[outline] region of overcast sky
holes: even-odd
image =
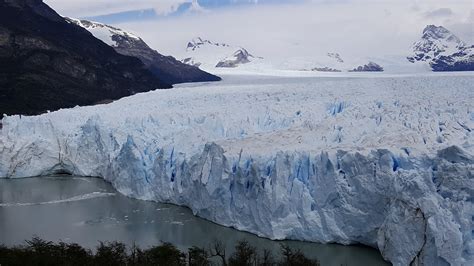
[[[117,13],[119,18],[125,11],[153,10],[161,16],[156,19],[129,19],[125,14],[117,26],[138,34],[154,48],[166,54],[179,55],[185,48],[187,41],[194,37],[199,36],[221,42],[226,42],[243,46],[262,56],[303,56],[316,51],[333,51],[360,56],[368,54],[404,54],[412,43],[419,38],[424,27],[429,24],[443,25],[469,43],[474,43],[474,0],[468,0],[339,0],[198,0],[205,12],[184,13],[177,16],[161,17],[173,12],[184,2],[192,2],[188,0],[44,0],[62,15],[76,17],[93,17]]]

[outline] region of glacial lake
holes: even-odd
[[[10,246],[24,243],[24,240],[37,236],[47,240],[56,241],[74,242],[93,249],[101,241],[120,241],[129,245],[135,243],[143,248],[169,241],[183,251],[192,246],[207,247],[217,238],[226,245],[227,254],[231,254],[236,242],[244,239],[258,248],[260,252],[265,248],[279,255],[280,244],[284,243],[295,249],[300,249],[306,256],[317,259],[324,265],[388,265],[377,250],[362,246],[347,246],[332,244],[322,244],[292,241],[273,241],[233,229],[224,227],[194,216],[189,209],[177,206],[137,200],[128,198],[115,191],[111,185],[101,179],[64,176],[17,179],[0,179],[0,244]]]

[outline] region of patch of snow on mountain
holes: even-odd
[[[327,53],[327,56],[331,58],[333,58],[339,63],[344,63],[344,61],[338,53]]]
[[[139,37],[129,32],[116,28],[112,26],[103,24],[101,23],[75,19],[71,18],[66,18],[66,20],[77,25],[86,29],[94,35],[98,39],[99,39],[110,46],[114,47],[118,46],[115,40],[113,40],[113,36],[116,35],[122,36],[133,39],[137,40],[141,40]]]

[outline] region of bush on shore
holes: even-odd
[[[211,265],[236,266],[318,266],[320,262],[307,258],[300,250],[294,250],[285,245],[281,244],[281,252],[278,261],[269,250],[259,252],[256,247],[252,246],[245,240],[240,241],[236,244],[234,253],[227,257],[225,247],[222,242],[216,241],[208,248],[192,247],[188,249],[187,253],[181,251],[170,243],[166,243],[146,249],[142,249],[135,245],[128,248],[125,244],[118,242],[100,242],[95,253],[79,245],[61,242],[56,243],[35,237],[24,245],[13,247],[0,246],[0,265],[5,266],[42,265],[89,266],[113,266],[119,265],[130,266],[148,265],[169,266],[207,266]]]

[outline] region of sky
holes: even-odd
[[[474,0],[281,0],[44,0],[61,15],[79,18],[85,18],[114,25],[139,35],[152,47],[163,53],[178,56],[183,52],[188,41],[198,36],[218,42],[224,42],[242,46],[262,57],[305,57],[316,53],[337,52],[352,56],[399,54],[407,53],[412,43],[419,38],[424,27],[429,24],[442,25],[452,31],[467,43],[474,43]]]

